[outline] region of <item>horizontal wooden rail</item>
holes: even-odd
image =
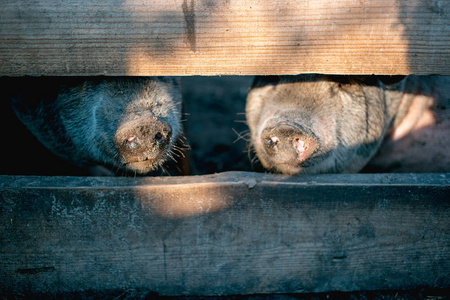
[[[377,0],[263,1],[137,0],[74,0],[58,2],[51,0],[23,1],[0,0],[0,75],[16,76],[29,75],[232,75],[322,73],[335,74],[433,74],[450,75],[450,1],[404,0]]]
[[[112,178],[0,176],[0,293],[61,292],[144,288],[163,295],[210,295],[341,291],[450,286],[450,174],[408,174],[398,175],[374,174],[309,176],[296,178],[258,173],[231,172],[205,176],[152,178]]]

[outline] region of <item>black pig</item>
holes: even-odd
[[[89,78],[34,78],[22,79],[20,86],[28,89],[16,91],[11,97],[12,106],[17,116],[38,139],[43,144],[54,153],[78,166],[92,170],[93,175],[112,175],[116,173],[146,174],[160,167],[168,158],[173,157],[175,144],[182,134],[180,122],[181,114],[181,95],[178,78],[164,77],[93,77]]]

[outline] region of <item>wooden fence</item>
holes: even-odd
[[[210,0],[74,0],[59,2],[48,0],[26,1],[0,0],[0,74],[13,76],[32,75],[230,75],[322,73],[331,74],[433,74],[450,75],[450,2],[438,0],[332,0],[262,1]]]
[[[39,177],[2,176],[0,183],[0,291],[57,293],[90,290],[104,290],[145,288],[161,295],[213,295],[342,291],[450,286],[450,176],[441,174],[370,174],[291,177],[240,172],[227,173],[205,176],[138,178]]]
[[[0,176],[0,293],[46,293],[143,288],[164,295],[214,295],[342,291],[450,286],[450,174],[342,175],[309,176],[296,178],[265,174],[233,172],[213,175],[164,178],[117,178]],[[22,1],[0,0],[0,76],[131,75],[231,75],[320,73],[335,74],[450,74],[450,2],[437,0],[295,1],[173,0],[118,0]]]

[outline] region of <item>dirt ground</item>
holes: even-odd
[[[239,171],[263,171],[257,164],[252,165],[251,160],[255,155],[248,149],[247,140],[248,127],[245,122],[245,103],[248,90],[252,83],[253,77],[249,76],[228,76],[226,77],[186,77],[182,79],[183,96],[186,114],[184,123],[186,136],[191,148],[190,154],[191,172],[194,175],[207,174],[234,170]]]

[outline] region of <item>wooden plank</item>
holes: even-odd
[[[231,172],[205,176],[157,178],[106,178],[0,176],[0,293],[22,293],[39,292],[54,293],[93,290],[146,289],[162,295],[211,295],[340,291],[384,289],[402,289],[420,287],[450,287],[450,174],[410,174],[396,175],[378,174],[308,176],[295,178],[275,175],[239,172]]]
[[[29,75],[232,75],[322,73],[335,74],[433,74],[450,75],[450,1],[396,0],[337,1],[333,0],[264,1],[134,0],[73,0],[56,3],[50,0],[23,1],[0,0],[0,75],[16,76]]]

